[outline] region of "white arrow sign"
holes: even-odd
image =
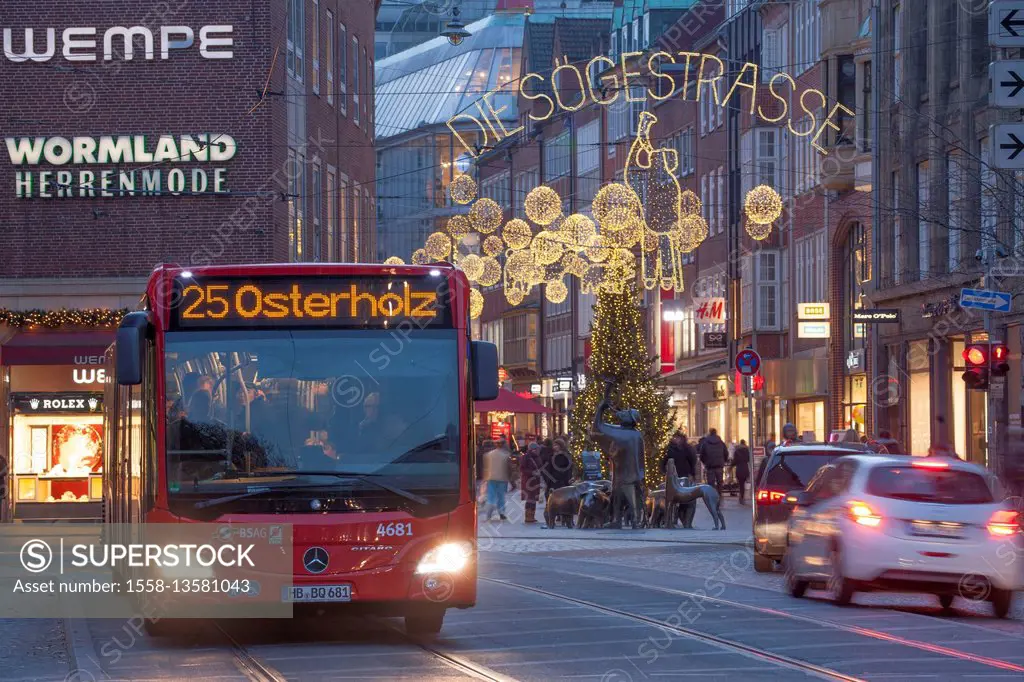
[[[991,91],[990,104],[997,107],[1014,108],[1024,108],[1024,60],[1013,60],[990,63],[990,75]]]
[[[989,136],[992,146],[991,155],[993,167],[1006,170],[1024,169],[1024,123],[999,124],[991,126]]]
[[[1024,0],[993,0],[989,8],[989,34],[990,46],[1007,48],[1024,46]]]

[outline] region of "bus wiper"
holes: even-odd
[[[243,493],[239,493],[201,501],[195,503],[194,508],[201,509],[227,503],[246,498],[273,492],[285,490],[292,490],[301,489],[293,486],[283,487],[278,486],[272,487],[265,487],[253,488]]]
[[[447,434],[443,434],[434,437],[409,449],[400,455],[397,459],[429,449],[448,440]]]
[[[300,470],[293,472],[297,475],[313,475],[334,476],[340,478],[354,478],[368,483],[399,496],[422,505],[429,505],[429,500],[416,494],[397,487],[374,478],[381,474],[327,470],[318,470],[314,471]]]

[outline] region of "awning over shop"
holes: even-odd
[[[506,389],[499,389],[499,394],[496,399],[489,401],[476,401],[475,406],[476,412],[502,412],[521,413],[550,414],[552,410],[533,400],[525,399]]]
[[[0,365],[89,365],[100,364],[99,359],[113,342],[115,331],[104,331],[60,332],[19,332],[0,347]]]
[[[662,376],[662,378],[667,386],[678,386],[701,383],[715,379],[728,371],[728,357],[723,353],[712,356],[706,356],[689,359],[678,364],[676,371]]]

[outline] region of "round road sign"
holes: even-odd
[[[752,376],[758,373],[761,363],[761,358],[757,352],[751,349],[744,349],[738,353],[735,359],[736,369],[741,375],[748,376]]]

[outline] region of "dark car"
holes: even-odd
[[[786,534],[789,517],[793,506],[785,503],[786,494],[797,489],[804,489],[819,469],[844,455],[871,452],[865,445],[852,443],[830,444],[820,443],[810,444],[779,445],[762,463],[756,483],[754,522],[754,567],[757,572],[771,572],[783,558],[787,547]]]

